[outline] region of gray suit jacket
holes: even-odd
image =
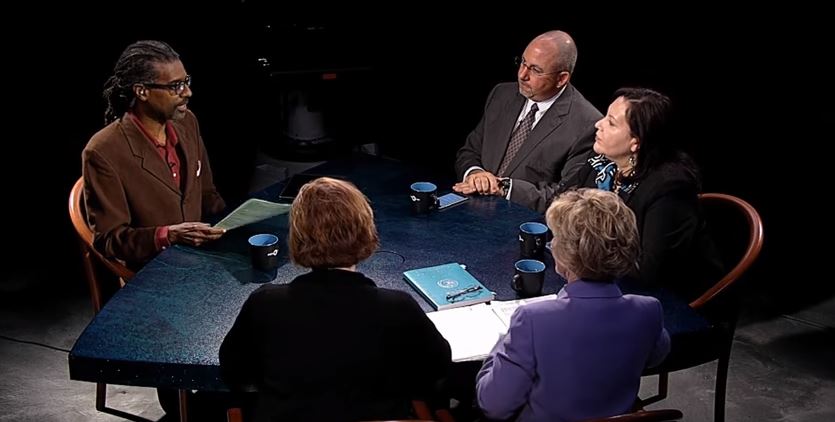
[[[556,183],[574,173],[583,165],[594,140],[594,124],[603,115],[570,84],[539,121],[508,167],[506,175],[514,180],[510,200],[537,210],[547,199],[546,192],[535,184],[539,182]],[[519,92],[516,82],[497,84],[488,97],[482,118],[476,127],[469,135],[464,146],[457,152],[456,171],[461,179],[468,168],[478,166],[494,174],[497,172],[506,151],[512,131],[526,99]],[[518,179],[531,183],[516,183]]]

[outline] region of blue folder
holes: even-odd
[[[403,273],[405,278],[436,310],[440,310],[472,305],[490,301],[495,298],[495,294],[489,290],[457,262],[441,265],[410,270]]]

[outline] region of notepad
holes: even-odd
[[[555,300],[556,294],[551,295],[508,301],[495,301],[464,307],[432,312],[426,314],[450,345],[452,353],[452,362],[483,360],[490,352],[497,342],[508,330],[511,317],[518,307],[531,303],[546,300]]]

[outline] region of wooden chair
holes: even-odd
[[[673,409],[660,409],[658,410],[640,410],[633,413],[625,414],[602,418],[593,419],[584,421],[585,422],[652,422],[675,421],[679,420],[683,417],[683,413],[681,411]]]
[[[756,260],[762,249],[764,238],[762,219],[756,209],[744,200],[731,195],[719,193],[705,193],[698,196],[717,246],[730,271],[703,294],[689,304],[691,308],[703,311],[717,303],[723,296],[728,296],[727,290],[744,275]],[[726,389],[729,360],[736,324],[736,308],[734,304],[728,315],[712,322],[711,333],[702,341],[677,353],[672,353],[662,365],[644,374],[659,374],[658,394],[640,402],[645,405],[662,400],[667,397],[668,378],[669,372],[685,369],[718,360],[715,387],[714,422],[724,422]]]
[[[419,419],[379,421],[375,422],[432,422],[436,421],[441,422],[456,422],[451,415],[446,409],[442,409],[435,412],[435,419],[432,415],[432,412],[426,402],[419,400],[413,400],[412,403],[415,414]],[[243,422],[242,410],[239,408],[232,408],[227,411],[227,422]]]
[[[232,408],[227,410],[227,422],[243,422],[243,419],[242,412],[241,408]]]
[[[70,218],[79,238],[82,257],[82,262],[90,293],[91,300],[94,312],[98,313],[103,305],[105,300],[102,294],[102,281],[97,271],[102,268],[120,279],[121,284],[133,277],[134,273],[118,261],[106,258],[93,247],[93,232],[87,222],[83,199],[84,184],[83,178],[79,178],[72,188],[70,193],[68,206]],[[96,409],[100,411],[106,411],[106,384],[97,382],[96,391]]]

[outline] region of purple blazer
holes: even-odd
[[[488,418],[506,419],[518,414],[518,421],[572,421],[609,416],[630,411],[637,396],[643,369],[660,364],[670,350],[670,338],[663,325],[663,312],[660,302],[655,298],[636,295],[623,295],[617,284],[579,281],[566,285],[553,300],[532,303],[518,308],[512,316],[508,333],[494,347],[477,376],[477,393],[479,405]]]

